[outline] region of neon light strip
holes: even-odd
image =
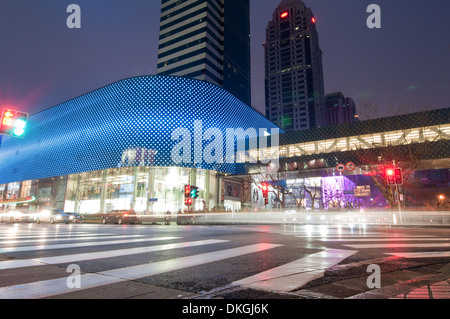
[[[11,205],[16,204],[27,203],[32,202],[36,200],[36,197],[34,196],[30,197],[32,198],[28,197],[30,199],[28,199],[24,201],[12,202],[1,202],[0,200],[0,204]]]

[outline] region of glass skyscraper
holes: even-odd
[[[322,52],[319,45],[318,34],[316,27],[316,20],[310,8],[307,8],[301,0],[283,0],[273,13],[273,20],[269,22],[266,32],[266,42],[264,43],[266,76],[265,80],[266,86],[266,117],[286,131],[294,131],[314,128],[326,125],[326,115],[322,60]]]
[[[162,0],[159,44],[158,53],[158,75],[187,77],[204,81],[220,86],[248,105],[251,105],[250,70],[250,39],[249,0]]]

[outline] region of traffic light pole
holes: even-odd
[[[400,220],[400,224],[402,224],[402,214],[401,203],[399,189],[398,185],[396,182],[395,188],[396,194],[398,205],[399,216]],[[396,166],[396,162],[394,158],[393,163],[394,169]]]

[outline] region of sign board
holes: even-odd
[[[346,170],[346,166],[343,164],[338,164],[336,167],[336,169],[337,171],[342,173],[343,172]]]
[[[367,197],[371,196],[371,192],[370,185],[365,185],[367,186],[357,186],[354,192],[355,197]]]
[[[351,172],[355,170],[356,169],[356,165],[352,162],[348,162],[345,167],[346,167],[347,171],[350,171]]]
[[[151,198],[150,197],[149,202],[158,202],[158,198]]]
[[[241,201],[241,184],[225,180],[224,183],[224,199],[228,200]]]

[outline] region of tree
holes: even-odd
[[[362,164],[361,169],[365,172],[364,174],[370,176],[375,185],[381,192],[391,207],[394,208],[402,205],[399,199],[400,195],[404,195],[409,183],[409,179],[414,173],[427,155],[433,152],[434,148],[438,145],[437,141],[440,139],[442,132],[436,131],[437,135],[429,140],[408,139],[408,130],[404,130],[398,139],[393,143],[384,144],[378,143],[371,143],[371,147],[367,148],[357,147],[356,152],[359,162]],[[398,187],[388,185],[387,179],[385,173],[388,168],[399,168],[402,170],[403,184]]]
[[[273,194],[282,209],[286,208],[288,203],[292,203],[292,200],[288,202],[288,199],[293,199],[297,208],[301,207],[305,198],[304,178],[300,176],[299,172],[283,172],[279,170],[279,166],[271,164],[267,165],[258,164],[252,166],[253,174],[248,175],[249,182],[254,184],[261,190],[263,184],[267,184],[271,187],[269,193]]]
[[[311,210],[314,211],[315,205],[315,201],[317,198],[321,193],[321,187],[320,183],[317,182],[317,179],[314,179],[310,184],[308,187],[304,182],[303,185],[304,191],[309,195],[311,202]]]

